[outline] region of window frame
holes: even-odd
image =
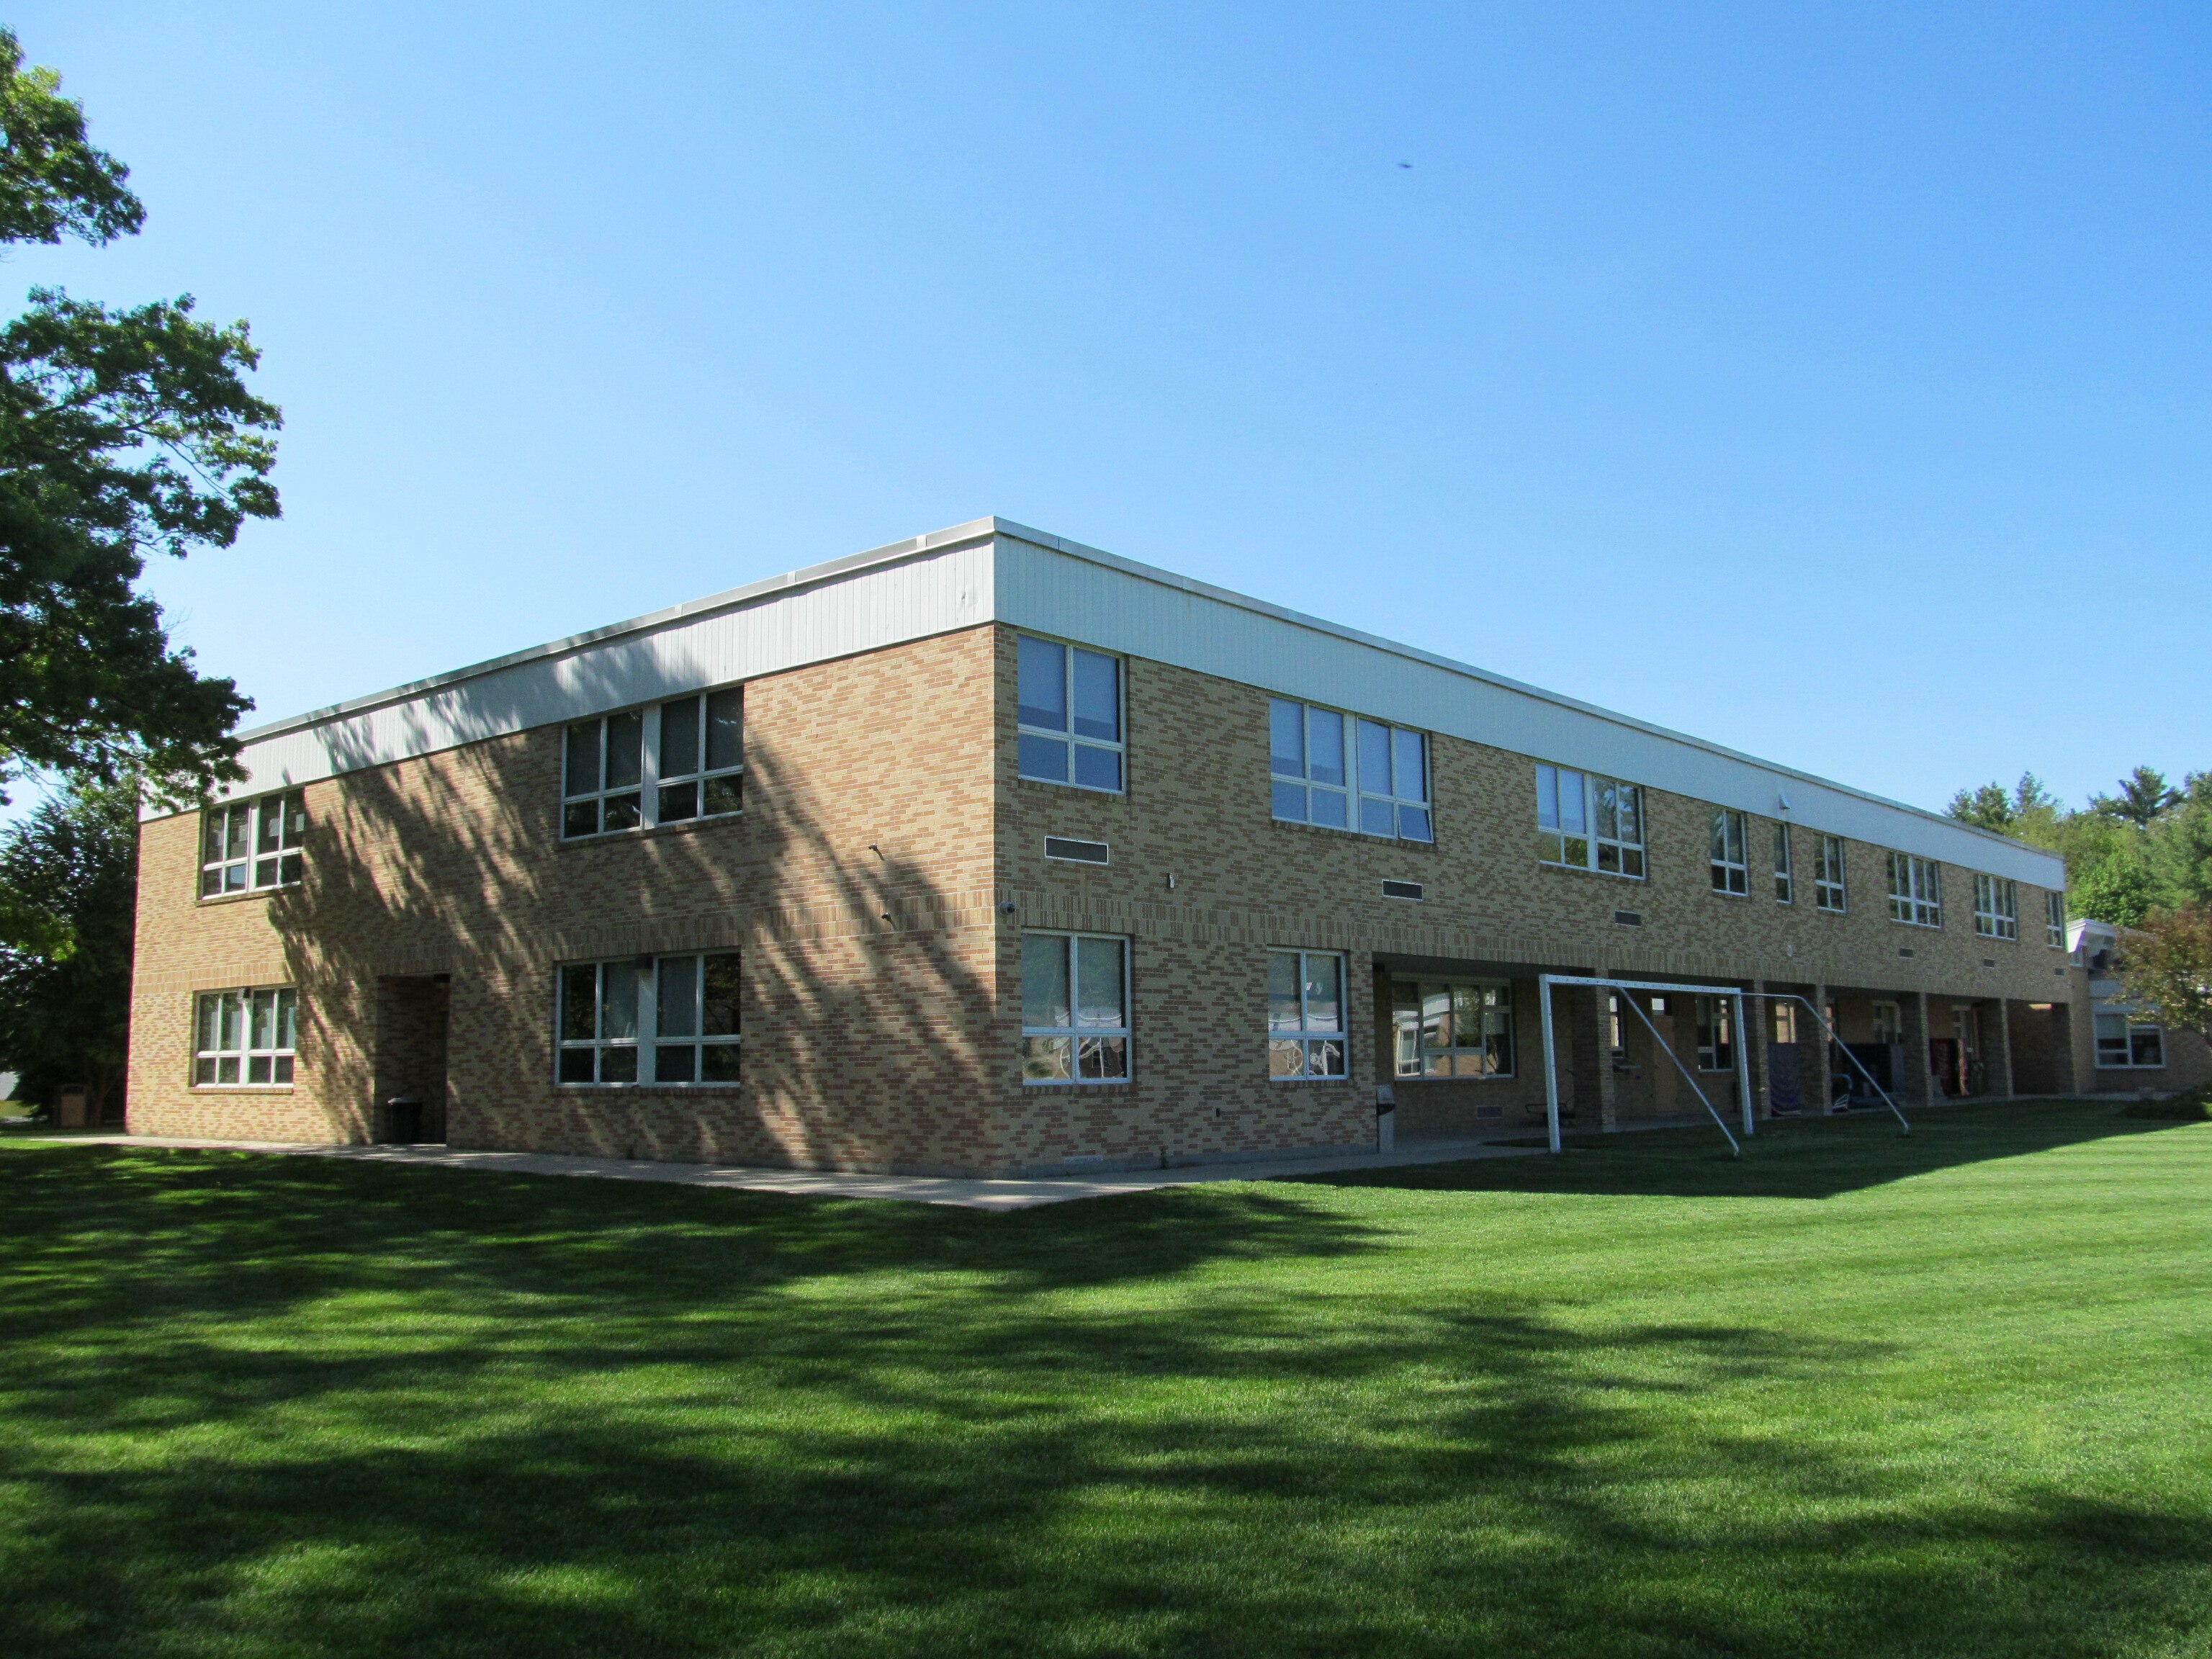
[[[1816,909],[1832,914],[1847,914],[1848,905],[1847,848],[1844,836],[1821,832],[1817,850],[1814,892]]]
[[[742,1087],[743,952],[723,946],[558,963],[554,969],[553,1075],[557,1088],[597,1090],[653,1088],[697,1091],[732,1090]],[[731,1030],[663,1033],[660,1030],[664,965],[681,962],[694,963],[692,1003],[696,1024],[705,1026],[708,961],[728,961],[734,976],[730,990]],[[606,1035],[610,969],[627,969],[632,976],[631,1035]],[[592,1036],[572,1039],[568,1034],[574,975],[588,969],[593,976]],[[665,1048],[692,1049],[691,1078],[662,1079],[659,1050]],[[712,1078],[702,1077],[708,1048],[729,1054],[732,1075]],[[632,1077],[605,1076],[605,1054],[629,1053]],[[569,1057],[589,1053],[593,1076],[586,1079],[568,1076]]]
[[[1890,919],[1896,924],[1939,929],[1942,928],[1942,861],[1892,850],[1887,852]],[[1905,884],[1900,891],[1900,872]]]
[[[1124,655],[1039,634],[1016,633],[1016,773],[1021,780],[1114,795],[1127,794],[1127,659]],[[1023,646],[1033,642],[1060,652],[1060,690],[1066,723],[1061,729],[1036,725],[1024,719],[1021,690]],[[1086,656],[1111,665],[1115,679],[1115,737],[1108,738],[1077,732],[1076,687],[1077,659]],[[1066,776],[1030,771],[1024,757],[1031,750],[1024,739],[1058,744],[1066,761]],[[1081,750],[1112,756],[1115,781],[1111,786],[1081,781]]]
[[[1273,696],[1268,699],[1270,806],[1273,820],[1421,845],[1435,844],[1433,736],[1425,731],[1299,699]],[[1314,741],[1317,720],[1334,720],[1343,759],[1341,783],[1315,777]],[[1285,714],[1295,711],[1298,738],[1297,772],[1281,769],[1286,752],[1280,743]],[[1383,789],[1372,788],[1367,776],[1369,733],[1379,734],[1387,775]],[[1408,742],[1418,753],[1419,794],[1401,793],[1399,773],[1404,769]],[[1314,815],[1316,794],[1340,800],[1346,819],[1340,824]],[[1370,827],[1370,806],[1380,808],[1391,822],[1388,830]],[[1295,798],[1297,811],[1285,810]]]
[[[1723,896],[1748,897],[1749,843],[1748,815],[1740,810],[1715,805],[1711,810],[1709,831],[1709,869],[1711,891]]]
[[[2163,1026],[2154,1022],[2138,1021],[2124,1010],[2093,1012],[2093,1049],[2094,1070],[2136,1070],[2164,1069],[2166,1062],[2164,1052]],[[2156,1046],[2157,1060],[2147,1060],[2137,1058],[2142,1050],[2142,1040],[2147,1037]],[[2106,1060],[2106,1043],[2118,1041],[2125,1057],[2118,1060]],[[2103,1028],[2107,1022],[2118,1022],[2123,1028],[2119,1039],[2106,1038]]]
[[[1348,1083],[1351,1075],[1352,986],[1349,953],[1334,950],[1310,950],[1300,947],[1268,947],[1266,957],[1266,1046],[1267,1076],[1271,1083]],[[1334,1029],[1313,1024],[1310,961],[1324,958],[1333,960],[1337,972],[1338,1023]],[[1278,1025],[1275,1015],[1274,969],[1279,959],[1293,958],[1298,997],[1298,1024]],[[1334,1046],[1340,1066],[1337,1071],[1315,1071],[1314,1054]],[[1277,1059],[1294,1047],[1297,1051],[1299,1070],[1279,1070]]]
[[[1537,855],[1540,864],[1567,869],[1579,869],[1638,882],[1648,881],[1650,873],[1648,810],[1644,787],[1620,778],[1538,760],[1535,764]],[[1566,779],[1575,778],[1574,790],[1578,796],[1576,828],[1568,828]],[[1620,833],[1624,797],[1636,829],[1632,838]],[[1545,823],[1547,793],[1551,796],[1553,823]],[[1613,834],[1602,833],[1609,813]],[[1578,845],[1580,858],[1568,856]]]
[[[1518,1054],[1516,1006],[1512,980],[1470,976],[1429,978],[1391,976],[1389,982],[1393,1076],[1402,1081],[1452,1080],[1501,1081],[1516,1078]],[[1496,993],[1500,1000],[1480,1002],[1483,1018],[1479,1042],[1471,1045],[1459,1041],[1462,1011],[1457,992],[1475,991],[1486,998]],[[1430,993],[1442,993],[1448,1005],[1439,1012],[1450,1022],[1454,1040],[1449,1045],[1434,1045],[1427,1040],[1431,1026]],[[1505,1065],[1496,1067],[1494,1039],[1502,1036]],[[1401,1006],[1401,988],[1410,988],[1413,994],[1410,1006]],[[1492,1013],[1502,1014],[1502,1032],[1491,1030]],[[1431,1060],[1444,1060],[1444,1070],[1430,1069]],[[1467,1070],[1461,1067],[1469,1059],[1476,1063]]]
[[[1127,935],[1066,930],[1024,928],[1020,935],[1022,954],[1021,996],[1022,1085],[1025,1087],[1064,1088],[1127,1085],[1133,1080],[1133,938]],[[1032,1025],[1028,1019],[1027,947],[1031,939],[1059,940],[1067,999],[1067,1024]],[[1082,943],[1113,943],[1119,950],[1120,1024],[1111,1026],[1085,1024],[1083,1018]],[[1032,1071],[1033,1044],[1065,1042],[1066,1073],[1059,1075]],[[1111,1044],[1118,1042],[1119,1072],[1107,1070]],[[1099,1057],[1100,1070],[1086,1074],[1083,1068],[1091,1053]]]
[[[2017,942],[2019,936],[2017,884],[2015,881],[1976,872],[1973,878],[1974,892],[1973,919],[1975,933],[1980,937]]]
[[[309,825],[302,787],[295,787],[204,807],[200,824],[198,898],[204,902],[301,884],[304,881],[305,840]],[[241,850],[232,854],[231,825],[242,823]],[[216,857],[210,857],[211,832],[219,822],[222,826]],[[274,844],[266,844],[272,808],[276,834]],[[229,883],[232,870],[239,872],[238,884]],[[259,879],[266,870],[270,878]]]
[[[743,817],[743,781],[746,771],[744,726],[745,682],[708,687],[562,723],[558,839],[564,843],[580,842],[690,823],[732,821]],[[689,702],[696,704],[699,723],[696,755],[700,768],[665,775],[671,789],[696,783],[702,809],[714,784],[736,782],[735,805],[713,811],[698,811],[684,817],[663,815],[663,723],[667,708]],[[714,700],[732,696],[736,701],[738,754],[735,763],[708,767]],[[635,719],[638,728],[638,771],[635,781],[609,782],[613,723]],[[588,728],[595,729],[596,781],[591,789],[574,788],[577,734]],[[634,798],[635,820],[609,824],[611,803]],[[592,810],[593,828],[574,829],[577,811],[587,806]]]
[[[745,771],[744,732],[744,686],[738,684],[664,700],[654,706],[653,756],[654,779],[653,826],[736,817],[743,811],[743,787]],[[669,709],[685,703],[692,704],[696,726],[692,769],[672,772],[667,764],[666,721]],[[712,765],[717,700],[733,699],[737,706],[738,756],[734,763]],[[671,814],[669,795],[689,787],[695,791],[695,805],[690,811]],[[733,803],[714,806],[716,799]]]
[[[266,985],[223,988],[192,994],[192,1051],[191,1089],[291,1089],[296,1079],[298,991],[295,986]],[[211,1002],[221,1004],[215,1027],[217,1043],[212,1048],[206,1045],[208,1007]],[[269,1010],[270,1043],[256,1041],[262,1034],[260,1014],[265,998]],[[224,1012],[234,1014],[238,1042],[233,1046],[222,1041],[231,1031]],[[234,1075],[226,1079],[221,1073],[226,1062],[234,1067]],[[258,1063],[266,1067],[267,1075],[257,1078],[252,1074]]]
[[[1776,902],[1785,905],[1794,905],[1794,862],[1790,826],[1787,821],[1778,819],[1773,821],[1774,838],[1774,884]]]
[[[2045,941],[2047,946],[2063,951],[2067,949],[2067,924],[2065,895],[2063,890],[2048,890],[2046,893]]]

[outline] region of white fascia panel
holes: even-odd
[[[257,793],[497,737],[978,625],[991,619],[993,545],[986,526],[945,546],[944,535],[900,545],[881,558],[866,556],[611,629],[243,734],[247,781],[222,792],[226,798]]]
[[[2063,886],[2063,860],[2053,855],[1942,817],[1516,684],[1475,669],[1000,521],[996,576],[998,619],[1011,624],[1593,772],[1958,866],[2045,887]],[[1881,872],[1852,868],[1849,877],[1862,890],[1884,879]],[[1810,868],[1811,848],[1798,848],[1800,870]]]

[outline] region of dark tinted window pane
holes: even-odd
[[[611,831],[636,827],[641,821],[641,796],[634,793],[617,797],[608,797],[605,801],[604,829]]]
[[[706,764],[710,770],[739,766],[743,761],[743,689],[732,687],[709,694],[707,700]]]
[[[568,803],[563,810],[562,833],[568,837],[597,834],[599,828],[599,804],[595,799]]]
[[[742,808],[742,774],[708,779],[705,788],[704,811],[708,815],[737,811]]]
[[[202,896],[217,895],[222,890],[222,877],[221,870],[218,866],[206,869],[203,874],[201,890]]]
[[[238,805],[227,809],[226,822],[225,855],[230,859],[242,859],[248,855],[251,811],[246,805]]]
[[[597,969],[592,964],[576,964],[561,969],[561,1036],[566,1041],[590,1041],[595,1035]]]
[[[625,1047],[600,1049],[600,1080],[607,1083],[635,1082],[637,1075],[637,1052],[635,1048]]]
[[[1020,775],[1024,777],[1046,781],[1068,782],[1068,744],[1064,741],[1024,733],[1018,738],[1018,762]]]
[[[681,777],[700,770],[700,703],[697,698],[687,698],[663,704],[661,711],[659,771],[663,777]]]
[[[1074,748],[1075,782],[1089,787],[1118,791],[1121,787],[1121,754],[1118,751],[1078,744]]]
[[[1063,936],[1031,933],[1024,935],[1022,968],[1023,1024],[1029,1028],[1066,1027],[1070,1023],[1070,988],[1068,981],[1068,941]]]
[[[1073,654],[1074,730],[1079,735],[1115,741],[1120,740],[1120,664],[1117,659],[1078,649]]]
[[[658,964],[658,1024],[655,1034],[666,1037],[696,1036],[697,1030],[696,1003],[698,958],[695,957],[664,957]]]
[[[659,792],[659,821],[664,823],[679,822],[697,816],[699,784],[696,781],[662,787]]]
[[[732,954],[707,957],[704,966],[702,1031],[706,1036],[736,1034],[739,1029],[739,957]]]
[[[1425,808],[1402,805],[1399,809],[1399,834],[1402,838],[1425,842],[1433,839],[1429,811]]]
[[[224,809],[208,810],[204,815],[203,863],[219,862],[223,858],[225,813]]]
[[[264,799],[259,805],[257,816],[256,852],[260,853],[273,853],[278,850],[283,826],[282,797],[272,796]]]
[[[1018,641],[1018,714],[1021,724],[1059,731],[1066,730],[1065,647],[1023,635]]]
[[[606,722],[607,748],[606,787],[611,789],[636,785],[641,777],[643,721],[642,711],[635,711],[610,717]]]
[[[303,878],[303,855],[297,853],[289,853],[281,859],[280,882],[289,884],[299,883]]]
[[[657,1081],[665,1083],[684,1083],[696,1081],[696,1049],[690,1046],[661,1045],[655,1049],[655,1071]]]
[[[590,1083],[594,1081],[594,1050],[587,1048],[562,1049],[560,1054],[558,1076],[560,1081],[568,1083]]]
[[[703,1046],[701,1051],[702,1060],[701,1081],[736,1083],[739,1078],[739,1045],[733,1043],[711,1043]]]
[[[600,721],[594,720],[570,726],[567,730],[565,793],[573,796],[595,793],[600,785],[599,750]]]

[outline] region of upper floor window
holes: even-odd
[[[1400,980],[1391,983],[1392,1019],[1395,1035],[1395,1075],[1401,1078],[1509,1078],[1515,1074],[1511,984],[1504,981],[1426,981]]]
[[[1940,866],[1936,861],[1891,851],[1887,855],[1890,911],[1892,920],[1913,925],[1937,927],[1942,926]]]
[[[1344,1079],[1348,1075],[1346,973],[1345,957],[1334,951],[1276,951],[1269,952],[1267,976],[1267,1042],[1269,1076],[1275,1080]]]
[[[1778,902],[1788,904],[1794,902],[1794,878],[1790,825],[1778,821],[1774,823],[1774,879],[1775,896]]]
[[[1023,1081],[1026,1084],[1066,1084],[1127,1081],[1130,1077],[1129,941],[1122,936],[1029,932],[1022,935]]]
[[[1639,785],[1539,762],[1537,765],[1537,849],[1540,861],[1641,879],[1647,874],[1643,804]]]
[[[2066,948],[2066,907],[2063,891],[2047,891],[2046,896],[2046,944],[2051,947],[2063,950]]]
[[[1425,842],[1433,841],[1425,733],[1277,697],[1269,701],[1273,815],[1279,819]]]
[[[1747,824],[1745,814],[1731,809],[1716,808],[1711,813],[1710,837],[1711,886],[1715,892],[1748,896]]]
[[[562,834],[567,839],[738,812],[741,808],[744,757],[742,687],[731,687],[569,724],[564,734]]]
[[[1824,834],[1820,836],[1816,871],[1815,899],[1818,908],[1835,912],[1845,911],[1847,896],[1844,842],[1841,836]]]
[[[304,837],[307,822],[302,790],[291,790],[206,809],[203,817],[203,844],[200,893],[203,897],[298,884],[304,877]]]
[[[2016,884],[2014,881],[1984,874],[1974,875],[1974,927],[1977,933],[1985,937],[2016,940],[2019,934]]]
[[[1018,771],[1024,778],[1114,793],[1123,790],[1124,759],[1121,660],[1117,657],[1022,635],[1018,644]]]
[[[193,1082],[196,1086],[252,1085],[288,1085],[294,1083],[296,1040],[297,993],[291,987],[226,990],[201,994],[198,998]]]
[[[564,1084],[732,1085],[739,1080],[739,958],[736,952],[706,952],[563,964],[558,973],[556,1080]]]

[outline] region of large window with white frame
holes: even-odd
[[[1893,921],[1916,926],[1939,927],[1942,926],[1941,866],[1934,860],[1892,851],[1887,855],[1890,913]]]
[[[1274,1080],[1340,1079],[1348,1077],[1348,976],[1345,957],[1338,952],[1284,950],[1269,951],[1267,969],[1268,1076]]]
[[[1423,842],[1433,841],[1427,737],[1420,732],[1291,700],[1273,697],[1269,703],[1273,817],[1276,819]]]
[[[2067,921],[2065,898],[2063,891],[2053,890],[2045,892],[2045,928],[2046,944],[2052,948],[2064,950],[2067,945]]]
[[[2019,934],[2017,890],[2014,881],[1978,872],[1974,877],[1974,928],[1978,936],[2010,940],[2017,940]]]
[[[1644,806],[1640,787],[1627,781],[1540,762],[1536,765],[1537,806],[1537,849],[1540,861],[1639,879],[1647,876]]]
[[[1843,837],[1822,833],[1819,837],[1815,887],[1815,906],[1820,909],[1840,914],[1847,909],[1845,845]]]
[[[1737,896],[1748,896],[1747,820],[1744,813],[1730,809],[1715,807],[1711,814],[1710,854],[1711,886],[1715,892]]]
[[[1023,1082],[1032,1085],[1127,1082],[1131,1076],[1130,965],[1129,940],[1124,936],[1030,931],[1022,935]]]
[[[2095,1066],[2100,1069],[2154,1069],[2165,1066],[2162,1030],[2157,1024],[2135,1021],[2124,1013],[2099,1013],[2094,1016]]]
[[[1393,980],[1390,988],[1395,1073],[1401,1079],[1434,1078],[1503,1079],[1513,1077],[1515,1069],[1512,988],[1509,981],[1445,981]]]
[[[295,1083],[298,993],[292,988],[245,988],[199,994],[196,1000],[194,1086],[285,1086]]]
[[[1125,763],[1123,666],[1120,657],[1025,635],[1018,636],[1018,771],[1023,778],[1109,793],[1123,791]]]
[[[571,723],[564,732],[562,836],[574,839],[735,814],[743,809],[743,687],[726,687]]]
[[[733,951],[678,953],[564,964],[558,969],[556,1079],[565,1085],[735,1085],[740,1079],[739,957]]]
[[[1787,823],[1777,820],[1773,826],[1773,865],[1775,896],[1778,902],[1786,904],[1794,903],[1794,876],[1790,830]]]
[[[203,814],[200,896],[210,897],[299,884],[304,877],[304,842],[307,824],[303,791],[294,789],[210,807]]]

